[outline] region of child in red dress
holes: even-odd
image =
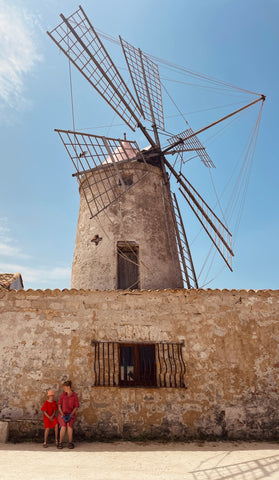
[[[55,415],[55,414],[58,409],[57,403],[54,400],[55,393],[54,390],[49,390],[47,395],[47,399],[41,409],[44,413],[44,428],[45,426],[44,441],[43,445],[46,449],[47,445],[47,440],[49,432],[50,429],[54,428],[55,430],[55,438],[56,446],[58,443],[58,421]]]

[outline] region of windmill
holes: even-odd
[[[195,132],[188,125],[186,130],[169,138],[167,146],[161,147],[160,133],[165,130],[160,78],[158,66],[149,56],[120,37],[120,42],[135,92],[131,92],[115,65],[96,31],[81,6],[67,18],[61,13],[62,22],[48,34],[70,61],[133,132],[139,128],[149,145],[141,150],[136,141],[95,135],[73,130],[56,129],[77,171],[73,174],[78,179],[81,199],[72,277],[72,288],[199,288],[198,282],[177,196],[172,192],[170,177],[177,182],[182,200],[191,208],[228,268],[232,271],[232,260],[231,233],[188,180],[183,172],[178,170],[170,158],[175,155],[181,158],[181,166],[184,152],[195,152],[206,168],[215,168],[212,161],[198,137],[200,133],[266,98],[263,95],[241,108]],[[151,135],[145,123],[152,125]],[[110,246],[111,238],[114,246]],[[108,277],[113,279],[110,284]]]

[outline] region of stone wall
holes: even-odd
[[[81,401],[75,431],[75,438],[97,439],[114,438],[151,438],[189,439],[194,438],[279,439],[278,388],[279,357],[278,344],[279,291],[210,290],[112,291],[55,290],[37,291],[0,292],[0,348],[0,418],[9,421],[10,439],[42,438],[43,425],[41,409],[48,388],[54,388],[59,396],[62,391],[61,381],[70,377]],[[94,363],[93,346],[95,341],[183,342],[182,350],[187,369],[186,374],[187,388],[140,388],[94,387]]]

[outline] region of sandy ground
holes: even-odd
[[[141,443],[117,442],[115,443],[77,443],[74,451],[67,448],[59,450],[51,443],[46,450],[39,444],[28,443],[0,445],[0,480],[83,480],[87,479],[102,480],[205,480],[256,480],[260,479],[279,480],[279,443],[251,443],[241,442],[225,443],[221,442],[211,443]]]

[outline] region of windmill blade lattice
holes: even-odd
[[[181,271],[183,279],[184,284],[186,284],[188,288],[198,288],[198,283],[195,270],[189,245],[181,214],[176,196],[172,191],[171,194],[173,207],[174,223],[176,235],[176,239],[178,250]]]
[[[76,170],[75,174],[82,189],[92,217],[96,215],[106,208],[148,174],[148,167],[142,155],[136,142],[99,136],[78,132],[56,129],[73,163]],[[135,168],[135,164],[139,161],[140,160],[141,168]]]
[[[180,153],[192,151],[195,151],[199,157],[206,167],[210,168],[211,167],[215,168],[215,166],[208,154],[205,148],[200,141],[191,128],[189,128],[179,134],[175,135],[168,139],[169,144],[172,145],[176,144],[180,139],[181,141],[180,145],[176,145],[175,150],[172,151],[172,153]]]
[[[165,160],[167,166],[180,184],[179,190],[193,211],[211,240],[231,271],[232,269],[232,256],[234,256],[231,246],[231,240],[232,236],[228,229],[221,221],[181,172],[178,175],[169,162]]]
[[[62,22],[48,34],[52,39],[82,74],[130,128],[134,131],[138,124],[142,115],[139,107],[137,103],[107,52],[98,35],[80,6],[79,9],[66,19],[61,13]]]
[[[162,195],[166,221],[168,225],[167,231],[169,239],[170,250],[174,263],[177,257],[179,264],[179,268],[177,268],[177,279],[180,277],[183,281],[183,285],[187,286],[188,289],[193,288],[198,288],[198,282],[187,237],[178,203],[175,194],[170,189],[170,184],[168,180],[167,183],[163,182],[161,183],[162,187]],[[171,230],[173,234],[171,239]]]
[[[152,61],[140,50],[131,45],[120,37],[119,37],[128,67],[141,109],[144,114],[146,119],[150,121],[164,131],[164,121],[162,100],[160,79],[158,66]]]

